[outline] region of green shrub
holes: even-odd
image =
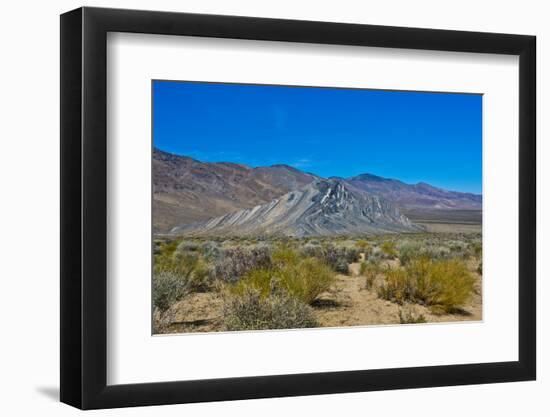
[[[210,261],[213,261],[217,259],[221,252],[220,247],[218,243],[214,241],[207,241],[209,242],[205,242],[200,246],[200,250],[204,258]]]
[[[274,251],[272,255],[272,259],[273,265],[277,268],[281,268],[296,265],[300,262],[300,256],[298,252],[289,246],[287,245],[282,245]]]
[[[399,246],[399,259],[401,264],[404,265],[410,264],[411,260],[415,259],[420,256],[422,252],[420,245],[416,243],[407,242]]]
[[[382,258],[383,256],[383,254],[380,248],[378,247],[372,247],[372,249],[370,253],[367,255],[365,260],[372,262],[376,262]]]
[[[160,312],[164,312],[169,309],[171,305],[172,305],[191,291],[189,282],[178,275],[171,271],[167,270],[156,272],[153,277],[153,303],[155,307],[159,309]]]
[[[154,258],[154,264],[155,268],[167,269],[163,267],[166,265],[170,265],[173,259],[173,256],[180,242],[181,241],[175,240],[169,240],[171,241],[159,242],[155,243]]]
[[[334,275],[330,268],[317,259],[313,258],[300,259],[294,250],[286,248],[276,251],[273,255],[273,267],[266,269],[257,269],[249,271],[242,279],[230,288],[230,292],[237,295],[242,295],[251,289],[256,291],[265,298],[275,290],[281,290],[294,297],[306,304],[311,304],[322,293],[329,290],[335,279]]]
[[[385,274],[385,283],[379,289],[378,294],[382,298],[402,304],[406,301],[428,305],[435,312],[451,312],[464,304],[474,291],[475,278],[469,272],[465,263],[458,259],[434,261],[424,257],[412,261],[404,268],[387,270]]]
[[[444,246],[429,246],[424,252],[426,256],[432,259],[437,259],[441,260],[450,259],[452,258],[451,250],[448,247]]]
[[[205,291],[209,289],[212,283],[212,273],[208,266],[197,252],[175,252],[173,256],[169,260],[165,260],[161,263],[155,263],[155,271],[159,272],[168,271],[173,273],[178,276],[187,283],[191,291]]]
[[[333,272],[327,266],[317,259],[311,258],[302,259],[297,265],[289,265],[282,268],[277,272],[277,284],[284,290],[301,301],[306,304],[311,304],[324,292],[329,290],[335,279]]]
[[[372,248],[370,244],[365,240],[358,240],[356,243],[356,245],[360,252],[364,253],[366,258],[372,251]]]
[[[341,274],[347,274],[349,273],[349,269],[347,261],[344,259],[339,259],[336,263],[333,268],[335,272],[337,272]]]
[[[475,242],[471,244],[470,245],[470,250],[474,256],[478,259],[480,259],[482,256],[482,243],[480,242]]]
[[[277,277],[273,269],[256,269],[248,272],[236,283],[228,288],[231,294],[240,296],[250,291],[256,291],[263,297],[267,297],[270,295],[276,284]]]
[[[397,257],[397,252],[396,247],[394,242],[390,241],[384,241],[380,246],[380,248],[383,254],[388,258],[392,259],[396,257]]]
[[[279,329],[308,328],[315,327],[318,325],[314,317],[312,309],[294,297],[288,295],[283,292],[278,292],[265,297],[259,292],[250,288],[242,293],[232,297],[224,304],[224,323],[226,330],[232,331],[239,330],[256,330]]]
[[[477,272],[481,275],[482,275],[483,268],[482,266],[482,262],[481,260],[477,268]]]

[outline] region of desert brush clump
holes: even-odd
[[[414,324],[425,323],[427,322],[426,317],[422,314],[416,314],[412,311],[409,309],[402,309],[400,308],[398,312],[399,320],[400,324]]]
[[[451,251],[447,246],[439,245],[431,245],[433,246],[428,246],[424,251],[424,255],[432,259],[437,259],[441,260],[450,259],[453,257]]]
[[[473,256],[477,258],[477,259],[481,259],[482,255],[482,246],[481,242],[474,242],[469,245],[469,249]]]
[[[214,241],[206,241],[208,242],[203,242],[200,246],[200,251],[204,258],[209,261],[215,261],[220,254],[220,252],[221,252],[219,243],[218,243]]]
[[[166,258],[161,262],[155,261],[155,272],[170,272],[177,276],[182,280],[186,282],[192,292],[207,291],[211,286],[213,277],[212,270],[199,254],[194,252],[182,252],[176,251],[170,258]]]
[[[323,261],[328,265],[335,271],[344,274],[348,274],[348,264],[355,262],[359,260],[359,251],[355,248],[348,247],[342,246],[337,246],[330,244],[324,246],[323,251]]]
[[[361,239],[356,242],[356,246],[360,252],[365,254],[365,257],[367,257],[371,254],[372,250],[372,247],[369,242],[363,239]]]
[[[194,246],[182,245],[182,242],[175,241],[163,246],[161,252],[154,257],[154,274],[165,272],[169,272],[177,276],[182,280],[186,282],[189,287],[190,291],[205,291],[209,289],[212,283],[213,276],[211,268],[201,255]]]
[[[348,274],[348,265],[359,260],[359,250],[353,247],[340,246],[329,243],[322,244],[313,244],[309,242],[298,248],[298,255],[305,258],[309,257],[318,259],[325,263],[335,271],[344,274]]]
[[[285,247],[273,252],[271,268],[255,269],[250,271],[238,282],[229,288],[232,294],[242,294],[253,288],[262,296],[267,296],[275,290],[280,290],[306,304],[311,304],[324,292],[329,290],[335,279],[334,274],[328,266],[316,258],[301,258],[295,250]]]
[[[393,259],[397,257],[397,251],[395,243],[392,241],[386,240],[388,241],[384,241],[380,246],[380,249],[384,256],[388,259]]]
[[[463,253],[467,250],[469,245],[465,242],[460,240],[452,240],[447,242],[447,246],[448,246],[451,252],[459,253]]]
[[[335,278],[333,272],[328,267],[318,260],[314,258],[306,258],[293,265],[285,265],[280,268],[277,275],[277,282],[281,288],[294,297],[306,304],[311,304],[324,292],[328,291],[334,282]]]
[[[414,259],[418,258],[422,253],[422,249],[420,244],[415,242],[406,241],[398,246],[398,257],[400,261],[401,265],[406,265],[410,263]]]
[[[369,254],[365,256],[365,260],[368,261],[373,262],[377,262],[384,257],[384,256],[379,246],[373,246]]]
[[[309,328],[319,326],[310,307],[294,297],[289,295],[283,291],[274,291],[266,296],[261,294],[261,292],[253,288],[246,288],[243,292],[231,296],[225,303],[223,309],[223,319],[225,329],[229,331],[242,330],[263,330],[280,329]]]
[[[154,255],[155,267],[160,264],[170,262],[172,257],[180,244],[180,240],[174,239],[175,240],[170,240],[162,242],[163,241],[156,241],[154,244]]]
[[[444,260],[433,260],[423,257],[412,261],[404,268],[385,270],[385,283],[378,288],[378,294],[381,298],[401,304],[408,302],[417,303],[429,306],[434,313],[450,313],[461,307],[470,297],[474,292],[475,279],[470,273],[464,261],[458,259]]]
[[[313,257],[321,259],[324,257],[324,248],[319,243],[315,243],[309,242],[299,247],[299,252],[300,256],[305,257]]]
[[[227,249],[222,251],[214,266],[214,274],[216,278],[227,283],[232,283],[236,282],[250,270],[262,268],[269,268],[271,265],[271,249],[266,245],[259,245],[251,248],[245,248],[239,247]]]
[[[178,246],[176,251],[183,252],[193,252],[198,251],[200,246],[197,242],[186,240],[182,240]]]
[[[378,263],[374,262],[367,261],[363,261],[360,265],[360,275],[365,277],[365,288],[369,290],[373,288],[377,276],[381,273],[382,269]]]
[[[153,305],[162,313],[169,309],[173,304],[182,298],[191,291],[190,283],[172,271],[166,270],[155,272],[153,279],[153,286],[152,291]]]

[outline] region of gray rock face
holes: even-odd
[[[173,233],[201,236],[217,235],[242,236],[276,235],[301,237],[306,236],[319,236],[375,234],[398,232],[410,232],[422,230],[419,226],[415,225],[392,204],[382,197],[367,193],[339,179],[319,179],[299,189],[287,193],[266,204],[257,205],[251,208],[235,211],[209,220],[176,227],[172,229]]]

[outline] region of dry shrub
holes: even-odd
[[[409,242],[405,242],[399,246],[399,253],[398,255],[401,265],[406,265],[410,263],[414,259],[418,258],[422,253],[422,249],[418,243]]]
[[[350,247],[340,246],[329,244],[320,245],[309,242],[299,248],[299,256],[307,258],[312,257],[321,260],[329,266],[335,271],[340,273],[347,274],[348,272],[348,264],[358,261],[360,253],[358,249]]]
[[[306,304],[311,304],[322,293],[329,290],[334,281],[335,277],[330,268],[318,259],[312,258],[301,259],[295,250],[288,248],[282,248],[273,253],[273,264],[271,268],[251,270],[236,284],[229,288],[233,294],[242,295],[250,289],[257,291],[261,296],[266,297],[275,290],[280,290]]]
[[[412,310],[408,309],[404,311],[400,308],[398,312],[400,323],[401,324],[413,324],[426,323],[427,321],[424,315],[422,314],[415,314]]]
[[[319,244],[315,244],[311,242],[309,242],[301,246],[299,250],[300,256],[305,257],[314,257],[320,259],[324,258],[324,251],[323,247]]]
[[[393,259],[397,256],[397,252],[395,243],[391,241],[384,241],[380,246],[380,248],[382,252],[385,256],[386,258]]]
[[[438,260],[450,259],[454,256],[453,255],[451,251],[447,246],[439,245],[433,245],[428,247],[423,251],[425,256],[426,256],[432,259],[440,259]]]
[[[232,283],[236,282],[248,272],[254,269],[263,268],[269,268],[271,265],[271,252],[269,246],[257,246],[255,247],[246,249],[240,247],[224,250],[222,254],[217,261],[214,268],[214,275],[219,279],[227,283]]]
[[[381,267],[377,263],[373,262],[361,262],[360,267],[360,275],[365,277],[366,281],[365,282],[365,288],[369,290],[373,288],[376,278],[381,271]]]
[[[480,242],[473,242],[472,244],[471,242],[469,249],[472,254],[477,258],[475,259],[481,259],[482,255],[482,243]]]
[[[255,269],[257,270],[252,270],[245,274],[245,276],[233,285],[227,287],[230,293],[237,296],[242,296],[251,290],[256,292],[263,297],[268,297],[275,288],[276,281],[276,277],[272,269]]]
[[[192,252],[175,252],[173,256],[162,263],[155,262],[155,272],[170,272],[177,276],[189,286],[190,290],[196,292],[209,290],[212,284],[212,272],[207,264],[198,253]]]
[[[176,274],[173,271],[166,270],[162,271],[159,271],[154,274],[153,281],[153,304],[162,313],[169,309],[172,304],[173,304],[191,291],[191,286],[189,281]]]
[[[260,291],[249,288],[243,292],[230,298],[224,305],[224,323],[226,330],[232,331],[239,330],[257,330],[280,329],[307,328],[315,327],[318,325],[314,317],[312,309],[294,297],[288,295],[283,292],[276,292],[266,297],[262,295]]]
[[[326,245],[323,249],[322,256],[322,260],[328,265],[335,271],[344,274],[348,274],[348,264],[355,262],[359,259],[359,251],[354,248],[334,246],[335,245]]]
[[[379,297],[402,304],[407,301],[427,305],[436,313],[444,312],[449,313],[457,309],[467,301],[474,291],[475,278],[470,273],[464,261],[456,259],[434,261],[425,257],[411,261],[404,269],[387,270],[385,274],[385,283],[378,289]]]
[[[328,291],[334,282],[334,274],[328,267],[318,260],[313,258],[306,258],[293,265],[287,265],[279,270],[277,276],[277,284],[291,295],[306,304],[311,304],[324,292]]]
[[[372,248],[368,241],[364,240],[361,239],[356,242],[356,245],[360,252],[364,253],[366,258],[367,257],[368,257],[372,251]]]

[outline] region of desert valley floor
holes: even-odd
[[[433,323],[482,320],[482,282],[481,255],[478,248],[481,237],[481,226],[474,224],[438,223],[425,223],[428,233],[382,236],[370,239],[342,238],[332,240],[330,244],[339,247],[351,248],[360,247],[368,242],[370,255],[360,251],[355,262],[346,263],[347,271],[335,273],[333,281],[328,289],[319,294],[309,307],[316,327],[336,327],[422,323]],[[382,296],[380,290],[385,284],[387,270],[401,270],[411,251],[423,251],[426,246],[437,259],[459,258],[474,279],[471,293],[461,305],[446,311],[435,309],[426,302],[396,299]],[[157,333],[215,332],[228,330],[226,319],[228,300],[233,296],[227,286],[215,286],[186,294],[162,313],[156,310]],[[158,248],[179,242],[176,246],[191,248],[200,251],[202,246],[210,246],[213,242],[198,238],[190,240],[162,238],[157,241]],[[255,246],[256,242],[240,239],[232,242],[226,240],[216,245],[228,247],[234,246]],[[368,264],[377,264],[374,278],[368,283],[369,272],[362,265]],[[384,241],[394,242],[395,253],[383,254]],[[294,240],[294,246],[312,246],[309,242],[317,243],[316,239]]]

